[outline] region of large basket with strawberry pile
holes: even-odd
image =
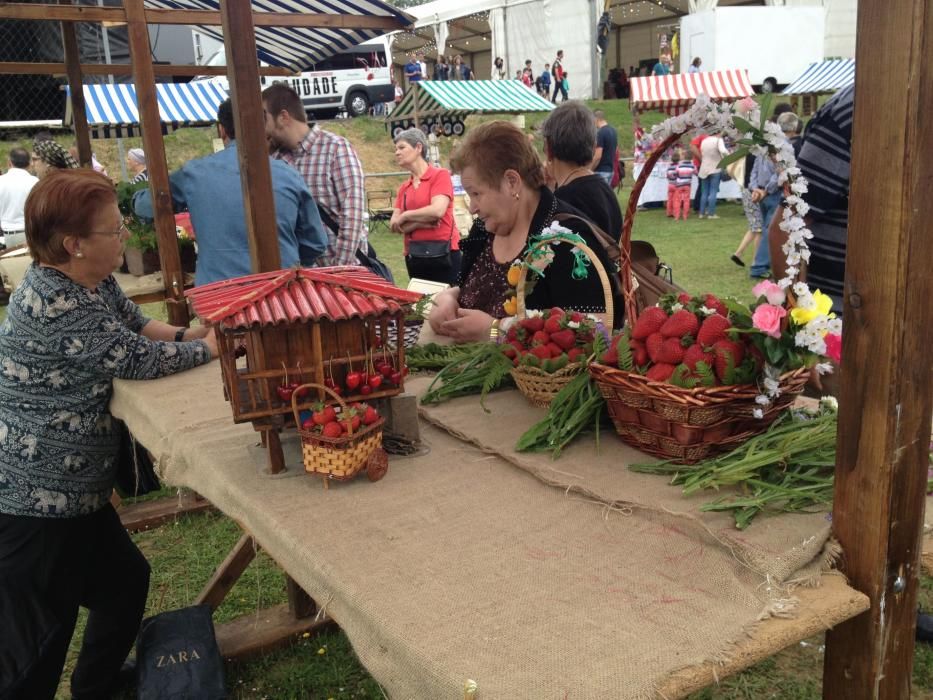
[[[625,332],[615,336],[608,351],[588,368],[606,401],[617,432],[625,442],[649,454],[689,464],[729,450],[752,436],[763,432],[802,391],[810,371],[805,367],[765,377],[762,373],[767,363],[760,346],[733,328],[736,317],[716,296],[692,297],[685,294],[664,296],[658,306],[645,308],[639,316],[631,270],[631,234],[641,190],[659,157],[680,139],[682,132],[671,133],[656,147],[631,191],[621,236],[621,278],[627,323]],[[770,389],[764,394],[760,382],[770,382]]]
[[[767,402],[762,402],[763,390],[758,384],[765,360],[756,344],[734,330],[728,309],[710,294],[702,298],[682,296],[662,298],[660,305],[645,309],[631,328],[613,337],[610,347],[588,368],[606,402],[615,427],[622,440],[640,450],[662,458],[690,464],[730,450],[755,435],[764,432],[804,388],[810,369],[803,367],[762,380],[773,383]]]
[[[370,406],[363,404],[348,405],[339,395],[323,385],[308,383],[297,388],[292,394],[292,409],[301,442],[303,464],[306,472],[321,475],[326,480],[351,480],[365,467],[370,481],[376,481],[384,475],[387,468],[387,458],[382,448],[384,419]],[[319,391],[322,398],[325,394],[337,402],[337,406],[322,402],[314,406],[309,415],[302,415],[298,408],[298,397],[312,389]]]
[[[521,268],[516,285],[516,311],[515,322],[506,339],[506,343],[515,343],[516,355],[512,356],[516,366],[511,371],[512,378],[520,391],[534,406],[547,408],[557,394],[577,375],[584,371],[586,366],[584,362],[591,351],[597,322],[591,317],[578,312],[566,311],[556,308],[544,313],[529,312],[525,305],[529,269],[534,269],[534,264],[530,261],[536,252],[557,242],[568,243],[583,253],[599,276],[605,301],[605,312],[600,320],[611,333],[614,308],[610,283],[607,273],[592,249],[570,236],[557,235],[531,244]]]

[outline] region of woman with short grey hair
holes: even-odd
[[[551,112],[541,126],[541,131],[547,163],[548,182],[553,181],[554,193],[558,199],[574,207],[613,238],[618,238],[621,234],[622,216],[617,197],[611,188],[601,176],[592,172],[590,168],[593,159],[596,142],[596,122],[592,111],[580,101],[573,100],[562,103]]]
[[[395,157],[398,165],[411,173],[410,178],[400,186],[390,221],[390,229],[404,236],[404,243],[406,267],[410,277],[450,284],[455,283],[460,271],[461,256],[459,243],[460,235],[453,217],[453,187],[449,171],[432,165],[427,161],[428,141],[421,129],[406,129],[395,136]]]

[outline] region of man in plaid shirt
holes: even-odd
[[[318,207],[328,235],[329,243],[327,250],[317,261],[317,265],[359,265],[357,251],[369,251],[365,218],[364,176],[360,161],[353,147],[346,139],[309,124],[300,98],[294,90],[282,83],[275,83],[262,92],[266,135],[272,147],[272,157],[282,160],[296,168],[306,183]]]

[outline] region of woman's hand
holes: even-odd
[[[457,318],[457,313],[459,309],[458,295],[456,295],[450,290],[446,290],[434,296],[434,304],[428,316],[428,321],[433,331],[438,334],[447,335],[443,329],[444,324]]]
[[[494,319],[491,315],[479,310],[459,308],[457,312],[457,318],[444,322],[442,326],[441,333],[450,337],[457,342],[476,342],[490,339],[490,332]]]
[[[211,327],[204,327],[206,332],[202,337],[198,338],[207,344],[210,350],[211,355],[211,359],[216,359],[219,355],[216,335]],[[193,341],[195,338],[191,338]]]
[[[185,330],[183,338],[184,341],[189,341],[203,339],[209,335],[213,337],[212,326],[200,325],[190,327]]]

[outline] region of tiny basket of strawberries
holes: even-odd
[[[696,298],[684,294],[663,296],[657,306],[645,308],[632,325],[611,338],[609,346],[588,369],[605,399],[616,430],[623,441],[649,454],[690,464],[728,450],[765,430],[803,389],[816,358],[786,350],[793,345],[793,327],[773,328],[770,334],[763,333],[752,311],[731,299],[728,306],[711,294]]]
[[[369,481],[377,481],[385,475],[388,467],[388,458],[382,446],[384,420],[372,406],[364,403],[347,404],[338,394],[325,386],[313,383],[299,385],[291,397],[293,414],[300,438],[304,471],[322,476],[326,488],[329,480],[343,481],[353,479],[365,467]],[[309,390],[318,390],[337,402],[337,406],[322,401],[311,406],[311,410],[299,411],[298,404],[299,397],[306,395]]]
[[[579,239],[569,236],[570,231],[532,242],[524,260],[510,267],[508,279],[515,287],[515,296],[506,303],[506,312],[515,312],[515,320],[501,339],[503,352],[513,361],[512,377],[521,393],[535,406],[547,408],[558,393],[577,375],[585,370],[587,358],[592,354],[597,331],[612,331],[613,301],[608,275],[594,252]],[[555,307],[545,312],[525,309],[525,298],[534,284],[534,279],[553,257],[548,248],[557,242],[564,242],[573,245],[581,264],[596,270],[601,282],[605,304],[605,313],[600,318],[577,311],[568,311]]]

